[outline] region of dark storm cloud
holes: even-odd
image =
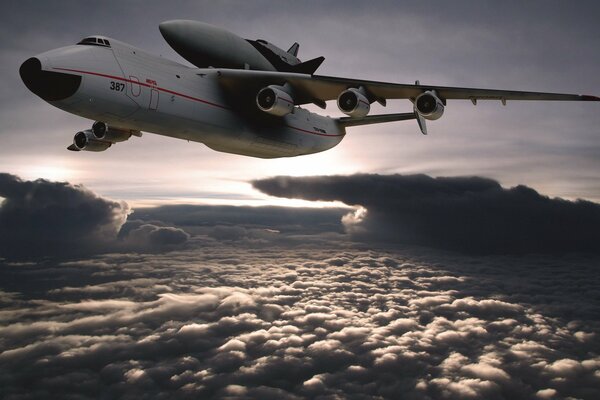
[[[106,246],[110,238],[114,238],[127,216],[128,208],[126,204],[103,199],[85,188],[64,182],[51,182],[46,180],[24,181],[15,176],[3,173],[0,176],[0,197],[5,198],[0,205],[0,255],[22,257],[38,257],[46,255],[86,254]]]
[[[341,201],[347,204],[364,207],[366,212],[358,210],[356,214],[345,217],[346,224],[355,237],[362,239],[416,244],[475,253],[556,253],[573,251],[600,252],[600,205],[588,201],[580,200],[573,202],[541,195],[532,189],[521,185],[507,190],[494,180],[476,177],[444,177],[434,178],[424,175],[371,175],[363,174],[350,176],[298,177],[278,177],[254,181],[253,185],[264,193],[275,196],[310,200]]]
[[[4,199],[0,205],[0,256],[11,258],[39,259],[46,256],[59,257],[72,257],[110,251],[126,251],[137,250],[141,251],[170,249],[186,242],[190,235],[178,228],[136,221],[125,224],[123,232],[120,233],[129,212],[129,206],[124,202],[116,202],[101,197],[82,186],[63,182],[53,182],[41,179],[33,181],[25,181],[13,175],[0,172],[0,197]]]
[[[340,208],[317,209],[313,208],[206,206],[185,205],[142,208],[130,215],[128,205],[124,202],[116,202],[99,196],[82,186],[44,180],[26,181],[10,174],[0,174],[0,195],[4,200],[0,205],[0,257],[38,260],[46,256],[57,257],[74,257],[109,252],[161,252],[173,250],[192,242],[195,247],[220,241],[250,243],[259,246],[268,246],[272,243],[295,245],[317,244],[347,239],[341,219],[349,210]]]
[[[151,255],[112,255],[58,265],[7,265],[18,284],[6,287],[7,268],[0,269],[0,389],[5,398],[44,397],[57,392],[79,398],[116,397],[189,398],[320,398],[495,399],[568,398],[594,399],[599,396],[600,355],[597,258],[479,258],[438,255],[414,251],[377,252],[321,247],[293,250],[275,246],[269,249],[215,244],[209,248]],[[60,270],[68,274],[31,298],[29,291],[37,279],[48,283],[48,273]]]

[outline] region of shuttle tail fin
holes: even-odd
[[[299,43],[295,42],[287,51],[287,52],[295,57],[297,57],[298,52],[299,48]]]

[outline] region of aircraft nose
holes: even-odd
[[[65,99],[74,95],[79,88],[81,83],[81,76],[77,75],[42,70],[42,66],[41,62],[38,58],[32,57],[25,61],[21,66],[19,70],[21,78],[28,89],[46,101],[57,101]]]

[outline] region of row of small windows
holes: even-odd
[[[76,44],[83,45],[94,45],[101,46],[110,47],[110,43],[108,40],[100,38],[92,37],[87,37],[89,38],[85,38],[78,43]]]

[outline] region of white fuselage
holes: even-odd
[[[344,137],[346,131],[333,120],[294,106],[293,112],[282,117],[269,116],[256,108],[243,110],[220,87],[218,69],[197,69],[151,55],[141,50],[108,37],[111,47],[83,45],[75,45],[52,50],[35,57],[41,61],[42,70],[81,76],[81,84],[75,93],[67,98],[49,103],[65,111],[117,127],[148,132],[203,143],[217,151],[264,158],[288,157],[324,151],[337,145]]]

